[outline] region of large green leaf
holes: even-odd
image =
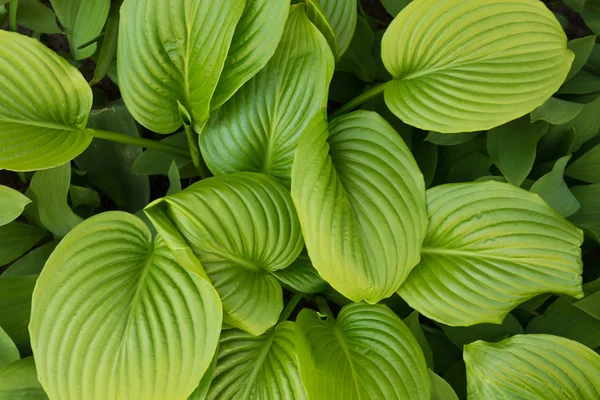
[[[385,66],[395,79],[385,87],[385,100],[392,111],[405,122],[418,128],[446,133],[486,130],[505,123],[528,113],[544,103],[560,86],[569,72],[574,55],[567,47],[567,38],[558,21],[542,2],[535,0],[414,0],[396,17],[385,33],[382,44],[382,57]]]
[[[582,266],[580,245],[583,241],[583,233],[551,209],[539,196],[505,183],[489,181],[477,183],[449,184],[435,187],[427,191],[427,206],[429,217],[429,227],[423,244],[421,261],[397,292],[412,307],[431,319],[452,326],[467,326],[483,323],[501,323],[508,312],[521,303],[539,294],[547,292],[562,293],[582,298],[581,279]]]
[[[580,209],[568,219],[573,223],[582,229],[596,241],[600,244],[600,206],[599,202],[600,196],[600,184],[596,184],[592,185],[576,186],[570,189],[571,191],[580,204]]]
[[[145,210],[158,231],[172,248],[180,249],[184,246],[189,246],[205,269],[221,298],[225,312],[224,321],[254,335],[260,335],[275,324],[283,308],[282,290],[278,280],[269,273],[286,267],[294,261],[302,250],[302,238],[299,223],[288,191],[277,181],[263,174],[253,173],[240,173],[205,179],[178,193],[152,203]],[[174,232],[183,237],[185,243],[178,243],[170,239]]]
[[[13,362],[0,371],[0,400],[47,400],[48,397],[43,390],[36,374],[36,366],[33,357],[27,357]]]
[[[245,171],[265,172],[289,184],[291,169],[297,143],[309,120],[322,106],[333,71],[333,60],[325,39],[306,17],[303,5],[296,5],[291,8],[282,39],[273,57],[261,71],[241,88],[230,100],[213,114],[200,138],[200,146],[208,167],[216,175]]]
[[[108,16],[110,5],[110,0],[50,0],[56,14],[63,27],[69,41],[73,57],[77,60],[83,59],[91,56],[95,51],[97,46],[96,43],[80,48],[100,35]]]
[[[335,119],[328,127],[323,115],[314,118],[302,138],[298,147],[292,173],[292,196],[298,212],[309,256],[320,275],[334,288],[347,298],[357,302],[363,300],[374,303],[392,295],[419,261],[419,252],[427,224],[424,196],[424,181],[415,161],[407,147],[394,129],[377,113],[366,111],[357,111]]]
[[[9,187],[0,184],[0,226],[8,224],[17,218],[23,211],[27,204],[31,203],[31,200],[19,192]]]
[[[44,232],[34,227],[17,221],[14,221],[6,225],[0,226],[0,266],[5,265],[17,259],[36,244],[41,238],[45,236]]]
[[[49,259],[37,282],[33,297],[30,328],[32,349],[36,358],[39,379],[51,399],[187,399],[208,367],[217,346],[221,323],[221,308],[217,293],[199,271],[180,265],[160,239],[153,241],[145,224],[135,216],[121,212],[108,212],[93,217],[80,224],[63,239]]]
[[[20,345],[25,344],[29,339],[28,325],[30,318],[31,302],[32,294],[37,279],[37,275],[11,277],[4,279],[0,279],[0,325],[11,338],[15,344]]]
[[[498,343],[475,342],[465,347],[464,356],[467,367],[468,393],[469,399],[476,400],[504,399],[519,400],[544,399],[562,399],[595,400],[600,398],[600,356],[585,346],[570,340],[550,335],[517,335]]]
[[[334,54],[336,54],[336,58],[343,55],[349,47],[354,35],[356,24],[357,26],[357,0],[307,0],[312,3],[317,3],[332,31],[335,39],[335,45]]]
[[[0,327],[0,371],[9,364],[20,359],[19,351],[14,343],[8,334]]]
[[[224,103],[246,82],[262,69],[273,55],[283,34],[290,6],[289,0],[247,0],[244,11],[235,30],[227,58],[211,103],[211,108],[216,109]]]
[[[600,184],[600,144],[598,144],[573,162],[567,169],[565,173],[567,176],[578,179],[585,182]]]
[[[297,400],[306,399],[298,368],[296,356],[295,338],[296,328],[294,323],[288,321],[279,324],[272,330],[260,336],[253,336],[245,332],[235,329],[223,331],[220,342],[217,364],[207,399],[229,399],[261,400],[268,399],[292,399]]]
[[[34,39],[15,33],[0,30],[0,61],[3,77],[0,81],[0,169],[20,171],[29,171],[54,167],[69,161],[82,152],[92,140],[92,136],[84,130],[92,102],[92,91],[80,73],[65,60]]]
[[[236,25],[244,10],[246,0],[126,0],[121,9],[118,52],[118,80],[125,104],[137,121],[151,130],[161,133],[173,133],[182,123],[177,103],[183,105],[192,116],[194,126],[198,131],[208,118],[211,100],[224,65]]]
[[[336,319],[329,313],[322,317],[316,312],[308,309],[301,310],[296,325],[297,334],[296,343],[301,377],[308,396],[312,400],[381,399],[430,399],[430,384],[426,364],[420,347],[408,328],[387,306],[356,303],[344,307]]]

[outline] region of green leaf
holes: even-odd
[[[74,209],[81,206],[86,207],[92,209],[96,208],[100,205],[101,201],[99,194],[93,189],[85,187],[70,185],[69,190],[69,195]]]
[[[28,326],[30,318],[31,304],[32,293],[37,279],[37,275],[30,275],[26,276],[19,276],[0,279],[0,325],[17,346],[27,343],[29,340],[29,335]]]
[[[9,187],[0,184],[0,226],[5,225],[11,222],[21,215],[27,204],[31,203],[31,200],[19,192]]]
[[[6,66],[3,70],[3,78],[0,82],[0,169],[19,171],[30,171],[55,167],[69,161],[82,152],[91,142],[92,136],[84,130],[92,102],[92,92],[82,75],[65,60],[36,40],[12,32],[0,31],[0,63]]]
[[[585,37],[572,40],[568,42],[568,48],[575,54],[575,58],[566,79],[568,81],[579,72],[586,63],[592,51],[596,41],[596,35],[591,35]]]
[[[510,184],[519,187],[525,180],[533,168],[536,156],[536,147],[538,142],[548,129],[548,124],[544,122],[529,123],[529,118],[526,116],[490,130],[487,136],[487,149],[492,160]]]
[[[136,158],[131,167],[131,173],[137,175],[167,175],[172,161],[174,160],[180,170],[181,177],[188,177],[191,175],[183,172],[192,169],[194,175],[198,173],[193,166],[192,161],[188,158],[176,156],[171,154],[152,149],[148,149]],[[160,141],[160,142],[183,148],[187,148],[187,138],[185,132],[179,132]]]
[[[424,355],[426,362],[427,368],[433,368],[434,364],[432,351],[419,321],[419,313],[416,311],[412,311],[410,315],[403,320],[417,341]]]
[[[296,345],[301,377],[308,396],[312,400],[379,399],[430,399],[430,385],[425,360],[419,345],[405,324],[387,306],[356,303],[344,307],[336,320],[330,313],[325,317],[314,311],[307,309],[302,310],[298,316],[296,326],[297,330]]]
[[[182,190],[181,184],[181,180],[178,169],[175,162],[173,160],[168,172],[169,186],[167,193],[169,195],[177,193]]]
[[[80,224],[63,239],[51,256],[38,279],[33,298],[30,328],[32,349],[36,358],[39,379],[50,398],[116,399],[121,398],[141,399],[151,397],[153,393],[167,393],[171,399],[186,399],[195,388],[209,365],[218,342],[222,312],[217,294],[208,281],[194,271],[179,264],[161,240],[152,240],[149,230],[136,216],[122,212],[108,212],[93,217]]]
[[[600,3],[596,0],[583,0],[583,7],[579,11],[586,25],[595,33],[600,33]]]
[[[328,127],[323,115],[314,118],[299,143],[292,173],[292,196],[298,212],[309,256],[320,275],[335,289],[348,298],[356,302],[364,300],[375,303],[392,295],[406,278],[420,258],[419,252],[427,224],[424,196],[424,180],[412,155],[396,131],[377,113],[366,111],[358,111],[336,118]]]
[[[211,102],[211,109],[215,110],[228,100],[241,86],[260,71],[274,54],[283,34],[291,2],[287,0],[246,0],[245,9],[236,27],[226,60]]]
[[[565,175],[585,182],[594,183],[600,183],[600,144],[598,144],[573,162],[566,170]]]
[[[37,33],[54,34],[62,33],[56,22],[56,17],[53,11],[38,0],[19,0],[17,12],[17,23]]]
[[[429,372],[429,376],[431,383],[431,400],[457,400],[459,399],[454,390],[445,380],[436,374],[430,369]]]
[[[474,152],[457,161],[451,168],[448,173],[447,182],[470,182],[486,176],[491,175],[490,169],[493,163],[491,158],[486,154],[479,152]]]
[[[323,37],[307,18],[302,5],[294,5],[291,10],[282,39],[273,57],[261,71],[241,88],[231,99],[213,114],[200,138],[200,147],[210,170],[216,175],[245,171],[263,172],[279,179],[289,185],[290,176],[295,150],[301,135],[311,117],[321,109],[333,71],[333,60],[329,49]]]
[[[245,332],[235,329],[223,331],[220,343],[218,360],[213,379],[207,398],[221,400],[232,399],[262,400],[267,399],[306,399],[297,364],[295,341],[296,328],[293,322],[288,321],[279,324],[272,330],[260,336],[253,336]]]
[[[484,340],[490,342],[498,341],[510,336],[523,333],[523,328],[519,322],[512,314],[508,314],[501,325],[495,324],[480,324],[467,327],[454,327],[441,324],[438,324],[442,329],[448,338],[461,349],[465,345],[473,342],[477,340]]]
[[[568,217],[574,214],[580,207],[579,203],[568,187],[564,180],[564,175],[565,167],[571,157],[572,156],[568,155],[557,160],[551,171],[543,176],[534,183],[530,190],[532,193],[536,193],[551,207],[564,217]]]
[[[36,366],[33,357],[27,357],[13,362],[0,371],[0,400],[47,400],[48,397],[43,390],[37,377]]]
[[[550,97],[545,103],[531,112],[531,122],[544,121],[554,125],[560,125],[565,124],[571,121],[580,114],[584,107],[584,105],[582,104],[570,102],[552,97]]]
[[[115,59],[117,50],[119,23],[120,18],[119,13],[123,0],[119,0],[111,3],[110,11],[109,12],[103,37],[101,43],[101,48],[97,57],[93,78],[90,82],[90,86],[96,85],[99,82],[105,77],[111,65]]]
[[[96,0],[92,1],[84,0],[50,0],[56,14],[63,27],[69,41],[72,54],[75,60],[80,60],[91,56],[96,50],[96,43],[83,47],[86,43],[91,41],[99,36],[104,26],[108,16],[110,5],[110,0]]]
[[[336,71],[346,71],[353,74],[365,82],[373,82],[375,78],[375,63],[371,55],[372,53],[373,43],[375,38],[372,29],[364,18],[358,16],[355,32],[349,47],[344,53],[336,67]]]
[[[289,287],[295,291],[309,294],[314,293],[318,293],[328,288],[329,285],[321,277],[313,266],[311,261],[305,250],[290,266],[272,273],[282,284]]]
[[[319,0],[306,0],[305,5],[305,11],[308,18],[321,33],[327,42],[333,54],[335,61],[339,61],[340,56],[337,52],[337,40],[334,32],[325,12],[321,6]]]
[[[36,172],[31,181],[30,188],[35,197],[35,205],[38,211],[41,224],[58,238],[65,236],[70,230],[84,220],[74,213],[67,202],[67,197],[69,192],[71,176],[71,165],[68,163],[51,169]]]
[[[508,312],[519,304],[539,294],[548,292],[563,293],[579,298],[583,296],[581,281],[582,266],[580,245],[583,241],[583,234],[549,207],[539,196],[505,183],[488,181],[479,183],[447,184],[429,189],[427,193],[429,224],[422,250],[421,261],[397,292],[413,308],[429,318],[450,326],[467,326],[484,323],[501,324]]]
[[[41,238],[45,236],[44,232],[32,226],[21,223],[21,222],[14,221],[6,225],[0,226],[0,266],[5,265],[17,259],[36,244]]]
[[[241,173],[205,179],[176,194],[150,204],[145,210],[159,233],[164,237],[171,248],[181,248],[185,245],[189,246],[205,269],[222,300],[225,313],[224,322],[254,335],[260,335],[275,324],[283,308],[282,289],[276,278],[269,274],[291,264],[298,256],[302,249],[302,238],[299,224],[289,192],[278,182],[264,174],[250,173]],[[168,237],[174,233],[183,237],[187,243],[175,243]]]
[[[574,57],[572,52],[567,49],[567,39],[562,27],[542,2],[513,0],[504,3],[491,0],[416,0],[411,3],[396,17],[387,30],[382,40],[382,56],[385,67],[395,79],[385,86],[385,100],[392,111],[405,122],[421,129],[447,133],[487,130],[512,120],[530,112],[544,103],[560,86],[566,77]]]
[[[550,335],[517,335],[498,343],[475,342],[465,347],[464,357],[467,367],[468,395],[471,400],[508,399],[569,399],[592,400],[600,398],[600,356],[588,348],[574,341]]]
[[[192,0],[169,2],[161,0],[126,0],[121,9],[117,60],[119,87],[128,109],[138,122],[154,132],[171,133],[182,125],[177,102],[182,104],[192,116],[194,129],[199,132],[209,116],[211,100],[223,68],[235,29],[244,9],[246,1],[232,0]]]
[[[438,158],[438,146],[432,143],[424,141],[415,141],[413,144],[412,153],[424,177],[425,184],[426,188],[430,186],[436,173]]]
[[[43,268],[45,263],[57,245],[59,241],[51,241],[31,251],[16,261],[0,275],[0,279],[5,279],[9,277],[39,274]]]
[[[335,37],[335,46],[334,55],[341,56],[346,52],[352,41],[357,23],[357,0],[308,0],[311,2],[317,2],[324,14],[329,25],[330,25]]]
[[[456,145],[468,142],[476,136],[480,134],[480,132],[467,132],[451,134],[445,134],[437,132],[429,132],[424,140],[439,145],[445,146],[449,146]]]
[[[572,193],[580,204],[580,209],[568,219],[582,229],[596,241],[600,244],[600,209],[598,201],[600,198],[600,184],[593,184],[595,185],[576,186],[571,188]]]
[[[0,327],[0,372],[9,364],[20,359],[19,351],[14,343],[8,334]]]
[[[569,81],[565,82],[557,92],[560,95],[569,95],[567,94],[575,95],[594,94],[600,90],[600,77],[585,70],[581,70],[573,77]]]

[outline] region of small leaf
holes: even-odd
[[[381,0],[381,2],[386,10],[390,15],[394,17],[400,13],[411,1],[412,0]]]
[[[542,197],[546,203],[564,217],[568,217],[574,214],[580,207],[579,203],[568,187],[564,180],[564,175],[565,167],[571,157],[570,155],[561,158],[555,163],[551,171],[543,176],[534,183],[530,190],[532,193],[536,193]]]
[[[296,148],[301,135],[311,117],[321,109],[333,69],[331,53],[323,37],[307,18],[302,5],[294,5],[291,9],[282,39],[273,57],[261,71],[241,88],[232,98],[212,115],[200,138],[200,147],[210,170],[216,175],[245,171],[263,172],[289,184],[291,169]]]
[[[448,184],[428,189],[427,196],[429,225],[423,246],[421,261],[397,292],[412,307],[427,317],[450,326],[468,326],[483,323],[501,324],[508,312],[521,303],[541,293],[551,292],[567,294],[578,298],[582,297],[581,280],[582,263],[580,246],[583,241],[583,233],[551,209],[539,196],[505,183],[489,181],[477,183]]]
[[[20,359],[19,351],[14,343],[8,334],[0,327],[0,372],[9,364]],[[1,397],[1,390],[0,392],[0,399]]]
[[[456,145],[468,142],[476,136],[480,134],[480,132],[469,132],[449,134],[445,134],[437,132],[429,132],[425,139],[427,141],[439,145],[445,146],[449,146]]]
[[[572,52],[567,49],[567,38],[560,24],[543,3],[536,1],[513,0],[506,2],[491,0],[414,0],[396,17],[385,33],[382,44],[382,57],[386,68],[395,79],[385,86],[385,100],[392,111],[406,123],[422,129],[448,133],[487,130],[512,120],[530,112],[544,103],[560,86],[566,77],[574,57]]]
[[[171,2],[160,0],[126,0],[121,8],[117,62],[119,87],[128,109],[137,121],[152,131],[165,134],[175,131],[182,124],[177,105],[179,101],[192,114],[194,129],[199,132],[209,116],[211,100],[223,68],[235,29],[244,9],[246,1],[232,0],[194,0]]]
[[[19,192],[7,186],[0,185],[0,226],[5,225],[11,222],[21,215],[27,204],[31,203],[31,200]]]
[[[566,79],[567,81],[577,74],[586,63],[592,51],[596,41],[596,35],[591,35],[585,37],[572,40],[568,42],[568,48],[575,54],[575,58]]]
[[[580,114],[584,107],[584,105],[582,104],[570,102],[552,97],[550,97],[545,103],[531,112],[531,122],[544,121],[554,125],[560,125],[565,124],[571,121]]]
[[[365,82],[373,82],[375,78],[375,64],[371,55],[374,41],[374,34],[370,26],[364,18],[358,17],[355,32],[349,47],[344,53],[336,67],[336,71],[346,71],[353,74]]]
[[[158,231],[165,239],[171,248],[180,248],[187,243],[203,266],[222,300],[225,313],[224,322],[254,335],[260,335],[275,324],[283,308],[282,289],[276,278],[269,273],[285,268],[293,262],[302,250],[302,238],[298,221],[289,192],[278,182],[264,174],[250,173],[240,173],[205,179],[174,195],[158,200],[147,207],[146,211]],[[174,234],[183,237],[185,243],[175,243],[168,237]]]
[[[116,399],[121,398],[141,399],[151,397],[153,393],[167,393],[170,399],[186,399],[195,388],[209,365],[218,342],[222,312],[217,294],[206,279],[179,264],[161,240],[152,240],[150,233],[141,220],[124,212],[108,212],[90,218],[79,225],[64,238],[50,257],[37,282],[33,297],[30,331],[32,347],[38,367],[38,377],[50,398]]]
[[[279,324],[272,330],[260,336],[253,336],[245,332],[235,329],[223,331],[220,343],[217,364],[207,399],[215,400],[238,399],[256,400],[271,399],[306,399],[297,364],[295,340],[296,328],[294,323],[288,321]]]
[[[593,94],[600,90],[600,77],[585,70],[581,70],[574,76],[571,79],[564,83],[556,93],[560,95],[576,95]]]
[[[492,160],[488,155],[480,152],[474,152],[457,161],[451,168],[448,173],[447,182],[469,182],[491,175],[490,169],[492,165]]]
[[[523,117],[493,129],[488,132],[487,139],[487,149],[492,160],[510,184],[519,187],[525,180],[533,168],[536,156],[536,147],[539,140],[548,131],[548,124],[544,122],[530,123],[528,117]]]
[[[19,0],[17,12],[17,23],[37,33],[54,34],[62,33],[56,22],[56,17],[52,9],[43,4],[38,0]]]
[[[0,168],[16,171],[30,171],[49,168],[61,165],[69,161],[82,152],[91,142],[92,136],[84,130],[92,102],[92,92],[87,83],[80,73],[65,60],[36,40],[13,32],[0,31],[0,63],[11,67],[3,68],[3,78],[0,82]]]
[[[384,399],[430,399],[430,384],[427,372],[427,367],[420,347],[408,328],[389,308],[383,305],[369,305],[362,303],[356,303],[343,307],[336,321],[331,314],[323,321],[317,312],[307,309],[302,310],[297,318],[296,326],[297,330],[296,345],[301,376],[308,396],[311,400],[334,400],[379,398]]]
[[[31,251],[13,263],[0,275],[0,279],[4,279],[15,276],[36,275],[41,272],[47,260],[57,245],[59,241],[51,241]]]
[[[375,303],[392,295],[406,278],[419,259],[419,251],[427,222],[424,204],[424,185],[423,178],[412,155],[395,130],[377,113],[366,111],[357,111],[337,118],[328,126],[322,115],[314,118],[299,143],[292,173],[292,196],[298,212],[309,256],[320,275],[335,289],[348,298],[356,302],[364,300]]]
[[[430,346],[425,336],[422,328],[419,321],[419,313],[416,311],[412,311],[410,315],[403,320],[419,344],[424,355],[426,362],[428,368],[432,369],[434,364],[432,351]]]
[[[63,27],[69,41],[72,55],[77,61],[91,56],[96,50],[96,43],[91,44],[82,48],[82,46],[99,36],[104,26],[108,16],[110,5],[110,0],[50,0],[56,14]]]
[[[21,222],[14,221],[6,225],[0,226],[0,266],[3,266],[17,259],[36,244],[41,238],[45,236],[44,232],[32,226],[21,223]]]
[[[174,194],[180,192],[182,188],[181,186],[181,182],[180,178],[179,171],[174,161],[172,161],[171,166],[168,171],[169,187],[166,195]]]
[[[37,373],[35,363],[33,357],[27,357],[13,362],[0,371],[0,399],[5,400],[47,400],[48,397],[43,390],[40,383],[37,378]]]
[[[507,399],[558,399],[567,398],[571,399],[592,400],[600,398],[600,356],[588,348],[574,341],[550,335],[517,335],[498,343],[475,342],[465,347],[464,357],[467,366],[468,396],[472,400]]]
[[[309,294],[314,293],[318,293],[327,289],[329,285],[321,277],[313,266],[311,261],[307,254],[304,250],[300,255],[290,266],[272,273],[282,284],[289,287],[295,291]]]
[[[600,244],[600,210],[598,198],[600,200],[600,184],[593,184],[595,185],[576,186],[571,188],[572,193],[580,204],[580,209],[568,219],[582,229],[596,241]]]
[[[565,175],[586,182],[600,184],[600,144],[598,144],[573,162],[566,170]]]
[[[101,48],[97,57],[93,78],[90,82],[90,87],[101,81],[106,75],[111,65],[115,59],[117,50],[119,23],[119,14],[122,3],[122,0],[119,0],[111,3],[105,30],[101,43],[102,43]]]
[[[38,275],[29,275],[27,276],[19,276],[0,279],[0,325],[17,346],[25,344],[29,341],[29,335],[28,326],[30,318],[32,294]]]
[[[431,383],[431,400],[457,400],[459,399],[454,390],[445,380],[436,374],[429,368],[429,376]]]
[[[100,205],[101,201],[99,194],[93,189],[85,187],[70,185],[69,190],[69,195],[74,209],[81,206],[86,207],[92,209],[96,208]]]

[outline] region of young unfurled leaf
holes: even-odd
[[[23,211],[27,204],[31,203],[31,200],[19,192],[9,187],[0,184],[0,226],[8,224],[17,218]]]
[[[565,399],[594,400],[600,398],[600,356],[585,346],[573,341],[555,336],[538,334],[539,335],[517,335],[498,343],[475,342],[465,347],[464,356],[467,367],[468,397],[473,400],[508,399]]]
[[[170,250],[158,239],[153,241],[147,227],[137,217],[121,212],[107,212],[84,221],[69,233],[56,248],[38,279],[33,296],[30,330],[32,347],[38,368],[38,377],[49,397],[60,399],[116,399],[121,398],[142,399],[152,397],[152,393],[167,393],[170,399],[186,399],[196,387],[212,358],[218,342],[222,311],[217,293],[206,279],[176,262]]]
[[[382,45],[382,55],[385,66],[395,79],[385,87],[385,100],[392,111],[405,122],[418,128],[446,133],[487,130],[528,113],[542,104],[558,89],[566,77],[574,57],[567,45],[566,35],[553,14],[539,1],[512,0],[500,2],[493,0],[414,0],[396,17],[384,35]]]
[[[237,329],[226,330],[222,332],[218,353],[218,359],[207,399],[214,400],[235,400],[240,399],[253,400],[276,399],[288,399],[301,400],[307,398],[301,381],[297,363],[295,341],[296,327],[293,322],[287,321],[277,325],[274,329],[260,336],[253,336]]]
[[[421,261],[397,292],[412,307],[431,319],[452,326],[467,326],[483,323],[501,323],[508,312],[521,303],[539,294],[547,292],[562,293],[582,298],[581,281],[582,262],[580,246],[584,240],[582,232],[560,216],[536,195],[505,183],[487,181],[487,182],[441,185],[427,191],[427,203],[429,225],[421,253]]]
[[[424,182],[415,160],[397,132],[377,113],[366,111],[357,111],[337,118],[328,126],[322,114],[315,117],[307,129],[298,146],[292,173],[292,196],[298,212],[309,256],[318,272],[332,287],[351,300],[358,302],[364,300],[375,303],[392,295],[406,278],[420,258],[419,252],[427,224],[424,196]]]
[[[157,230],[172,248],[181,248],[183,244],[170,242],[169,237],[173,232],[182,236],[203,266],[222,300],[225,313],[224,322],[258,336],[275,324],[283,308],[282,290],[278,280],[269,273],[285,268],[293,262],[302,250],[302,237],[299,224],[289,192],[277,181],[263,174],[251,173],[230,174],[202,180],[183,191],[150,204],[146,210]]]
[[[138,122],[155,132],[172,133],[182,124],[178,107],[178,101],[192,115],[194,127],[199,132],[209,115],[211,100],[223,68],[235,29],[244,9],[246,0],[178,0],[174,1],[152,0],[126,0],[121,9],[118,51],[118,66],[119,86],[128,109]]]
[[[564,180],[564,175],[565,167],[571,156],[568,155],[556,161],[551,171],[540,178],[531,187],[530,191],[539,195],[552,208],[564,217],[568,217],[575,213],[580,207],[579,203],[568,187]]]
[[[283,37],[275,54],[263,70],[247,83],[225,104],[214,112],[200,138],[200,147],[210,170],[216,175],[245,171],[263,172],[279,179],[289,185],[290,176],[295,150],[301,135],[311,117],[321,109],[333,71],[333,60],[326,41],[306,16],[303,5],[296,5],[291,8]]]
[[[600,144],[598,144],[573,162],[566,170],[565,175],[586,182],[600,184]]]
[[[92,102],[92,91],[80,73],[65,60],[34,39],[15,33],[0,30],[0,63],[7,66],[2,69],[3,77],[0,81],[0,169],[19,171],[29,171],[54,167],[69,161],[82,152],[91,142],[92,136],[84,130]]]
[[[572,193],[580,204],[580,209],[568,219],[573,223],[582,229],[600,244],[600,184],[577,186],[570,189]]]
[[[377,398],[384,399],[405,399],[430,400],[430,384],[424,357],[419,345],[405,324],[387,306],[356,303],[344,307],[336,319],[330,314],[321,318],[317,312],[307,309],[302,310],[298,316],[296,324],[297,334],[296,343],[301,376],[308,396],[311,400],[336,400]]]

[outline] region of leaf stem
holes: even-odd
[[[16,32],[17,30],[17,12],[19,0],[10,0],[9,9],[9,27],[11,31]]]
[[[204,179],[210,176],[210,173],[202,157],[199,146],[199,140],[198,135],[193,128],[192,125],[184,123],[183,125],[185,130],[188,143],[188,146],[190,150],[192,161],[201,178]]]
[[[316,302],[318,307],[321,314],[326,316],[331,322],[335,321],[335,318],[326,300],[322,297],[317,297]]]
[[[288,320],[291,314],[297,306],[301,299],[303,298],[304,294],[300,292],[296,292],[289,301],[286,305],[279,318],[278,322],[282,322]]]
[[[172,154],[180,157],[191,158],[190,154],[188,150],[183,148],[140,137],[131,136],[115,132],[92,129],[88,129],[86,132],[90,133],[93,137],[110,141],[138,146],[148,149],[152,149]]]
[[[332,119],[337,117],[350,111],[364,103],[374,97],[375,97],[383,92],[385,88],[390,82],[385,82],[371,88],[348,102],[335,111],[329,118]]]

